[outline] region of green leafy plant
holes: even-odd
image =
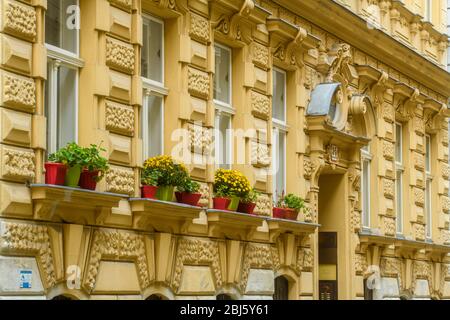
[[[253,187],[241,200],[241,202],[246,203],[255,203],[260,195],[259,191],[258,193]]]
[[[158,186],[158,180],[160,176],[160,174],[158,171],[154,171],[144,170],[142,173],[141,178],[141,182],[143,185],[152,186]]]
[[[227,187],[225,186],[219,186],[214,190],[214,194],[216,198],[225,198],[229,197],[229,192]]]
[[[286,208],[292,209],[298,212],[305,207],[304,200],[301,198],[293,194],[289,194],[284,197],[284,203]]]
[[[48,160],[55,163],[62,163],[70,167],[78,165],[82,167],[86,166],[86,153],[85,148],[81,147],[75,143],[69,143],[64,147],[55,152],[49,155]]]
[[[90,147],[84,148],[83,152],[84,162],[84,167],[89,171],[98,171],[99,175],[94,178],[97,182],[101,180],[109,169],[109,164],[107,159],[99,154],[102,152],[106,152],[106,150],[100,146],[95,145],[91,143]]]
[[[145,174],[149,174],[152,172],[156,172],[159,174],[157,186],[182,186],[185,182],[185,181],[189,176],[187,169],[183,164],[179,164],[174,161],[171,156],[158,156],[147,159],[144,164],[144,170]]]
[[[177,191],[181,192],[194,193],[198,193],[198,192],[200,189],[200,185],[198,182],[194,181],[189,177],[187,177],[183,183],[181,185],[177,186]]]

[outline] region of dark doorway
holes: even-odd
[[[275,279],[275,290],[273,298],[275,300],[289,300],[289,283],[287,279],[283,276],[280,276]]]

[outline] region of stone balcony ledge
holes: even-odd
[[[395,250],[400,251],[405,255],[414,255],[417,251],[422,251],[426,254],[441,258],[447,255],[450,251],[450,246],[436,243],[428,241],[421,241],[408,239],[404,238],[379,235],[371,234],[363,232],[359,234],[359,238],[361,246],[371,246],[386,247],[393,246]]]
[[[321,226],[318,224],[282,219],[268,218],[267,222],[270,233],[270,241],[273,242],[278,238],[278,236],[284,233],[292,234],[296,235],[301,236],[314,233],[316,229]]]
[[[34,219],[55,222],[65,222],[86,225],[102,224],[106,218],[111,213],[111,209],[118,206],[120,201],[125,198],[124,195],[105,192],[100,192],[77,188],[62,186],[42,184],[31,184],[30,187],[33,204],[33,209]]]
[[[130,198],[129,200],[133,217],[133,228],[153,232],[162,232],[178,234],[206,234],[208,226],[204,207],[192,206],[180,203],[163,201],[159,200],[140,198]]]

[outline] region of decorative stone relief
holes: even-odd
[[[111,4],[124,9],[128,11],[130,11],[132,7],[132,0],[108,0]]]
[[[449,179],[450,175],[450,167],[449,165],[444,163],[443,165],[442,163],[442,177],[447,180]]]
[[[355,254],[355,274],[358,275],[363,276],[366,271],[368,266],[367,264],[367,260],[364,254]]]
[[[414,165],[417,170],[423,171],[425,167],[425,160],[423,155],[419,153],[414,153]]]
[[[18,223],[0,222],[0,251],[8,254],[19,255],[32,255],[36,257],[42,276],[44,287],[48,289],[56,284],[56,279],[53,253],[48,228],[47,226],[34,225]]]
[[[395,218],[384,216],[383,218],[384,230],[384,234],[387,236],[395,236],[396,232],[396,227]]]
[[[25,39],[26,40],[34,41],[37,33],[36,30],[36,13],[34,8],[17,2],[5,1],[4,4],[4,16],[3,29],[4,31]]]
[[[208,73],[189,67],[188,70],[188,90],[191,95],[197,96],[201,98],[208,99],[210,92],[210,78]]]
[[[130,74],[134,74],[135,62],[135,54],[134,49],[132,45],[119,40],[107,37],[106,40],[106,64],[112,68],[120,70]]]
[[[191,37],[203,42],[209,42],[210,38],[210,24],[208,20],[207,19],[200,16],[192,13],[191,16],[190,35]]]
[[[383,150],[383,155],[385,159],[392,160],[394,159],[394,144],[388,141],[383,140],[382,148]]]
[[[400,279],[401,273],[401,262],[399,259],[390,257],[382,257],[381,260],[380,267],[381,271],[381,275],[384,277],[392,277],[394,278],[399,277]]]
[[[135,114],[133,108],[126,105],[115,103],[116,102],[106,101],[106,129],[110,131],[128,135],[132,136],[134,133],[134,128]]]
[[[207,207],[209,206],[210,196],[210,188],[207,183],[200,183],[200,188],[199,192],[201,195],[201,197],[198,205],[202,207]]]
[[[269,62],[269,49],[265,46],[255,42],[253,44],[253,62],[257,65],[264,68],[268,68]]]
[[[358,232],[360,231],[362,226],[362,222],[361,211],[359,210],[353,209],[351,212],[351,217],[350,215],[351,223],[351,227],[354,232]]]
[[[304,248],[302,247],[298,249],[297,256],[298,262],[297,260],[298,269],[305,272],[311,272],[313,269],[314,260],[313,251],[309,248]]]
[[[429,262],[425,261],[415,261],[413,264],[413,277],[414,281],[418,279],[424,279],[431,280],[431,265]]]
[[[2,146],[1,150],[2,158],[2,177],[4,178],[21,181],[30,181],[34,179],[35,175],[35,155],[33,151],[24,150],[10,147]]]
[[[271,161],[270,154],[270,149],[268,145],[266,144],[260,143],[253,141],[251,143],[251,161],[252,165],[260,167],[265,167],[269,166]]]
[[[273,269],[274,265],[273,257],[273,253],[270,245],[262,244],[251,243],[247,243],[243,260],[243,264],[241,274],[241,278],[239,286],[243,292],[247,285],[248,277],[250,269]]]
[[[272,202],[270,198],[267,194],[263,194],[259,195],[256,201],[256,206],[254,211],[257,215],[264,216],[271,216],[272,210]]]
[[[212,137],[210,129],[203,127],[199,125],[189,125],[188,127],[190,146],[191,151],[195,153],[205,155],[209,155],[211,151]]]
[[[415,239],[419,241],[424,241],[425,239],[425,225],[423,224],[417,223],[413,223],[413,230]]]
[[[312,175],[312,164],[310,159],[308,158],[304,158],[303,165],[304,178],[308,180],[310,180]]]
[[[26,111],[30,112],[34,112],[34,109],[36,101],[36,92],[35,83],[31,78],[27,78],[3,71],[1,74],[1,101],[4,105],[12,108]]]
[[[414,188],[414,199],[415,203],[417,206],[424,207],[425,199],[425,194],[423,189],[418,188]]]
[[[179,289],[181,281],[183,266],[186,265],[196,265],[211,266],[217,289],[222,285],[223,281],[221,267],[220,268],[219,250],[218,243],[214,241],[186,238],[181,238],[178,242],[177,255],[176,257],[174,273],[172,279],[172,286],[176,292]]]
[[[85,287],[91,292],[95,287],[96,281],[99,270],[101,260],[127,261],[131,261],[135,262],[139,278],[139,282],[142,289],[147,288],[154,277],[153,273],[149,272],[145,245],[144,236],[127,232],[111,230],[95,230],[93,237],[93,243],[90,251],[90,255],[87,267],[87,272],[84,283]]]
[[[264,119],[268,119],[270,116],[270,101],[268,97],[267,96],[254,91],[251,91],[251,101],[252,111],[254,115],[261,117]]]
[[[395,193],[395,184],[393,180],[387,179],[383,179],[383,186],[384,196],[389,199],[394,199]]]
[[[445,213],[450,213],[450,198],[446,196],[442,196],[442,211]]]
[[[393,123],[395,120],[395,110],[392,106],[392,105],[384,103],[383,106],[382,110],[383,112],[383,116],[384,120],[390,123]]]
[[[134,189],[135,175],[133,169],[128,169],[116,167],[111,167],[107,173],[106,176],[107,191],[115,193],[132,195],[134,193]]]
[[[418,134],[422,136],[425,132],[425,124],[424,120],[418,117],[414,117],[413,123],[414,131]]]

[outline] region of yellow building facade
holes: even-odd
[[[77,0],[0,0],[0,299],[274,299],[446,299],[450,297],[450,232],[448,101],[450,94],[450,76],[447,71],[446,1],[404,0]],[[86,147],[91,143],[102,145],[112,167],[94,192],[45,184],[44,164],[48,155],[73,140]],[[144,159],[157,154],[173,154],[187,164],[193,178],[201,183],[201,208],[140,199],[140,174]],[[260,193],[255,216],[211,210],[212,184],[217,166],[241,170]],[[295,222],[272,218],[272,209],[276,194],[283,191],[301,196],[308,206]]]

